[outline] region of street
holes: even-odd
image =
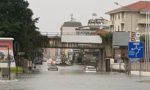
[[[0,90],[149,90],[150,88],[150,77],[149,77],[129,76],[123,73],[112,72],[110,73],[105,73],[87,72],[89,73],[83,72],[83,66],[76,65],[72,66],[59,66],[59,71],[48,71],[47,69],[47,65],[45,64],[42,66],[36,67],[40,70],[31,74],[27,74],[21,75],[15,80],[7,81],[0,81]]]

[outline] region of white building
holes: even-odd
[[[69,35],[70,34],[71,35],[76,34],[76,29],[81,26],[82,26],[81,22],[71,21],[66,21],[68,22],[64,22],[61,28],[61,34],[64,35]]]
[[[92,29],[95,27],[93,25],[93,28],[91,28],[92,26],[82,26],[81,22],[71,21],[67,21],[69,22],[64,22],[64,23],[61,28],[61,42],[76,43],[83,43],[81,44],[86,43],[98,43],[96,44],[100,43],[98,44],[102,43],[102,40],[100,36],[92,34],[92,33],[96,31],[96,29]],[[87,27],[87,29],[85,28]]]
[[[147,24],[146,19],[146,13],[143,12],[148,11],[150,11],[150,1],[140,1],[124,6],[121,7],[110,11],[105,14],[109,14],[110,16],[110,24],[109,22],[111,30],[112,31],[134,31],[138,30],[139,32],[143,33],[144,30],[145,32],[146,24]]]

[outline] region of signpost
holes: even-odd
[[[144,58],[144,43],[142,42],[129,42],[128,45],[128,57],[131,58],[140,58],[140,59]]]
[[[140,33],[138,32],[130,32],[130,41],[133,42],[140,42]]]
[[[128,58],[132,59],[130,60],[135,59],[139,61],[144,58],[144,43],[142,42],[129,42],[128,45]],[[140,69],[139,74],[141,77],[141,61],[140,64]]]

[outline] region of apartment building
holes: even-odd
[[[111,31],[113,32],[118,31],[137,31],[141,33],[144,33],[145,29],[146,29],[147,19],[146,17],[149,16],[145,13],[149,11],[150,11],[150,1],[140,1],[124,6],[121,7],[110,11],[105,14],[109,14],[110,16],[110,23],[109,23]]]

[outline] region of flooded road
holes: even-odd
[[[59,69],[59,71],[48,71],[46,65],[40,67],[38,68],[42,68],[40,70],[32,74],[27,74],[21,75],[18,79],[9,81],[0,81],[0,90],[150,90],[150,77],[128,76],[122,73],[99,73],[89,72],[87,73],[83,71],[83,66],[78,66],[78,65],[63,67],[58,67]]]

